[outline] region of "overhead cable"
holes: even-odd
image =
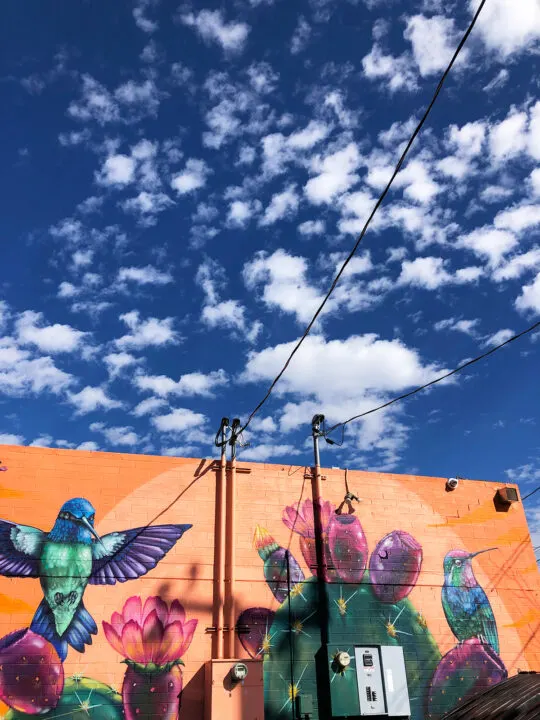
[[[440,93],[445,82],[465,43],[472,31],[487,0],[482,0],[453,55],[447,67],[441,77],[431,100],[421,119],[413,132],[402,153],[388,182],[372,210],[354,246],[341,266],[323,300],[320,304],[300,339],[298,340],[282,368],[272,382],[265,395],[251,413],[240,431],[244,431],[249,425],[254,417],[269,398],[274,388],[284,374],[293,358],[309,334],[317,319],[327,303],[348,265],[357,251],[374,216],[382,204],[405,160],[413,143],[426,121]]]
[[[540,327],[540,320],[529,327],[505,341],[493,347],[489,350],[462,364],[429,382],[367,411],[360,413],[334,425],[325,431],[327,434],[354,421],[379,411],[408,398],[442,381],[484,359],[501,349],[503,347],[532,332]]]
[[[540,486],[539,486],[536,488],[525,496],[525,497],[522,498],[522,502],[523,502],[540,490]]]

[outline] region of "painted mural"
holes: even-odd
[[[253,544],[264,561],[264,577],[273,595],[282,604],[275,612],[261,607],[244,610],[238,621],[250,629],[241,642],[251,656],[264,658],[265,714],[267,720],[290,717],[291,706],[298,694],[305,693],[319,699],[319,716],[359,714],[354,651],[354,644],[400,645],[404,650],[413,720],[428,718],[435,720],[471,695],[506,678],[507,671],[500,657],[497,625],[493,611],[486,594],[476,579],[473,568],[474,557],[487,550],[472,553],[459,549],[447,553],[442,566],[442,605],[448,625],[459,644],[443,656],[420,608],[413,605],[408,596],[422,577],[423,548],[411,534],[397,529],[374,542],[374,551],[369,555],[369,543],[356,514],[338,514],[330,502],[321,500],[320,513],[322,529],[323,562],[322,573],[327,610],[322,612],[315,549],[315,530],[313,504],[308,498],[297,508],[289,506],[283,510],[283,523],[300,538],[300,551],[313,576],[307,579],[292,554],[276,543],[267,531],[257,525]],[[339,668],[334,661],[340,651],[346,651],[353,657],[349,668]],[[330,649],[321,664],[321,623],[326,623],[326,634]],[[329,688],[325,688],[324,674],[329,677]]]
[[[124,717],[128,720],[172,719],[177,717],[182,686],[181,659],[191,643],[198,620],[187,620],[183,606],[175,599],[169,606],[160,597],[150,597],[143,603],[137,595],[127,600],[121,613],[114,613],[110,622],[103,622],[103,631],[108,642],[123,657],[127,667],[121,695],[100,681],[76,675],[65,680],[63,666],[70,648],[82,654],[98,632],[97,624],[82,602],[87,585],[112,585],[139,578],[155,567],[191,526],[178,524],[152,525],[109,533],[100,537],[94,527],[95,509],[85,498],[73,498],[64,503],[50,532],[0,519],[0,574],[12,578],[39,578],[43,596],[29,627],[9,634],[0,641],[0,699],[10,708],[6,720],[46,713],[48,717],[91,717],[100,720],[113,720]]]

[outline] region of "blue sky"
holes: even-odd
[[[262,395],[311,315],[353,242],[471,17],[477,3],[319,0],[242,0],[191,5],[147,0],[136,3],[7,3],[2,26],[2,237],[3,263],[0,354],[1,442],[64,447],[199,456],[212,454],[212,438],[223,415],[245,417]],[[538,99],[540,8],[535,0],[521,0],[519,15],[512,0],[490,0],[408,161],[320,321],[268,403],[251,426],[243,459],[310,464],[309,423],[314,412],[324,412],[333,423],[429,380],[532,323],[540,314],[540,103]],[[456,380],[348,427],[343,448],[322,447],[324,465],[448,476],[521,481],[524,491],[540,482],[538,336],[527,337]]]

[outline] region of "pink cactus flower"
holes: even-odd
[[[297,509],[293,506],[289,506],[284,509],[282,520],[287,527],[305,538],[315,538],[315,524],[313,504],[312,499],[306,499],[302,505]],[[322,533],[325,533],[334,512],[334,509],[331,502],[320,500]]]
[[[148,597],[143,606],[140,597],[131,597],[126,601],[122,613],[113,613],[110,624],[104,621],[103,627],[106,638],[113,648],[125,658],[141,665],[152,663],[157,666],[162,666],[175,661],[182,657],[190,646],[198,621],[194,619],[187,621],[184,608],[179,601],[175,600],[169,605],[159,597]]]

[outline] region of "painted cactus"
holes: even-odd
[[[395,603],[408,596],[417,582],[423,559],[421,545],[409,534],[400,530],[394,530],[380,540],[371,556],[369,564],[369,575],[374,594],[384,603]]]
[[[311,499],[306,499],[298,509],[290,505],[284,509],[282,518],[285,525],[300,536],[300,548],[305,561],[314,576],[318,576],[318,566],[316,552],[314,507]],[[331,502],[319,500],[323,554],[323,577],[326,582],[336,582],[339,578],[337,571],[333,568],[328,540],[328,526],[334,513],[334,509]]]
[[[64,673],[61,661],[53,645],[39,635],[28,629],[24,629],[13,632],[0,640],[0,698],[10,707],[21,712],[33,715],[47,712],[56,707],[64,685]]]
[[[109,686],[99,681],[84,677],[75,676],[66,680],[63,692],[56,708],[46,713],[47,720],[54,720],[62,718],[66,720],[123,720],[124,716],[121,696]],[[22,712],[11,710],[5,715],[5,720],[27,720],[33,716]]]
[[[198,620],[186,620],[184,607],[175,599],[170,606],[158,597],[149,597],[143,606],[140,597],[132,597],[126,601],[122,614],[114,613],[110,624],[103,621],[103,628],[107,639],[113,648],[123,656],[128,667],[123,681],[122,696],[126,720],[150,720],[156,718],[163,720],[176,720],[179,709],[179,698],[182,688],[181,658],[190,646]]]
[[[437,720],[459,704],[499,683],[507,677],[507,671],[502,661],[489,644],[481,642],[477,637],[465,641],[451,650],[441,659],[433,676],[427,702],[426,717],[432,720]]]
[[[239,636],[241,644],[252,658],[258,658],[265,657],[269,649],[270,643],[270,631],[275,613],[266,608],[260,607],[254,607],[243,611],[239,616],[237,621],[237,625],[249,629],[249,632],[242,632]]]
[[[368,562],[368,546],[365,534],[358,518],[352,514],[334,514],[331,518],[328,529],[328,542],[333,566],[340,579],[349,583],[359,583],[362,579]]]
[[[278,602],[282,603],[288,597],[288,584],[292,588],[305,579],[304,573],[293,555],[283,547],[279,546],[267,530],[257,525],[255,531],[253,544],[264,563],[264,576],[268,585]],[[287,553],[290,577],[287,577]]]

